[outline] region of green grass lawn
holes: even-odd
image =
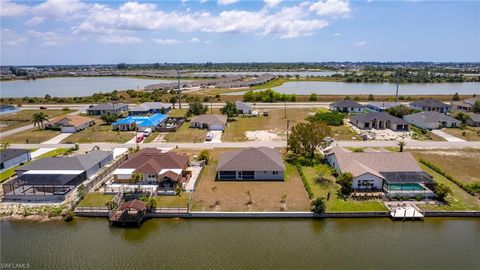
[[[6,180],[17,173],[14,171],[20,167],[21,166],[16,166],[11,168],[10,168],[0,173],[0,183]]]
[[[184,192],[183,191],[180,195],[170,196],[160,195],[156,197],[157,207],[179,207],[183,208],[188,206],[188,201],[190,193]]]
[[[178,109],[172,109],[169,114],[170,117],[185,117],[186,111],[187,113],[187,109],[184,108],[180,109],[176,108]]]
[[[33,129],[27,130],[22,132],[16,133],[1,139],[2,142],[16,143],[19,144],[30,143],[37,144],[51,139],[61,133],[59,131],[49,130],[35,128]]]
[[[339,189],[339,185],[335,183],[335,178],[331,174],[330,167],[324,164],[320,164],[313,167],[301,167],[304,173],[315,197],[323,197],[328,198],[326,212],[353,212],[376,211],[386,211],[388,210],[382,202],[373,200],[359,201],[349,199],[345,200],[337,196],[337,193]],[[322,182],[322,184],[316,183],[315,179],[320,175],[322,175],[331,180]]]
[[[360,140],[362,139],[360,135],[354,132],[351,128],[346,125],[342,125],[340,126],[330,126],[332,133],[332,137],[336,140]]]
[[[149,135],[150,136],[144,138],[144,143],[149,143],[154,141],[155,139],[159,134],[159,132],[155,131],[153,132]]]
[[[165,135],[164,139],[168,142],[198,142],[196,143],[204,142],[207,131],[208,130],[195,128],[190,128],[190,123],[186,122],[175,132],[169,132],[169,133]]]
[[[61,155],[62,155],[69,152],[71,150],[68,148],[59,148],[54,150],[53,150],[43,154],[37,157],[37,159],[39,159],[49,157],[55,157]]]
[[[50,119],[51,119],[57,116],[66,114],[75,111],[73,110],[66,111],[62,110],[21,110],[20,112],[3,115],[0,116],[0,132],[1,132],[32,124],[32,117],[34,113],[42,112],[48,115]]]
[[[134,134],[132,132],[120,131],[113,131],[111,125],[106,125],[100,120],[96,120],[97,124],[93,126],[73,134],[63,140],[62,143],[68,143],[72,142],[79,143],[86,143],[105,142],[120,143],[124,143],[128,141],[134,137]]]
[[[101,192],[94,192],[92,193],[87,193],[85,197],[78,205],[78,207],[101,207],[106,206],[106,203],[112,200],[114,196],[114,195],[99,193]]]

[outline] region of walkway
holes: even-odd
[[[42,143],[39,145],[46,144],[50,145],[54,144],[58,144],[63,140],[72,134],[70,133],[61,133],[59,134],[53,138]],[[42,148],[40,147],[39,149],[31,153],[31,158],[34,159],[44,154],[57,149],[58,148]]]
[[[465,140],[459,138],[451,135],[441,130],[432,130],[432,133],[443,138],[449,142],[465,142]]]

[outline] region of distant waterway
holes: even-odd
[[[480,269],[480,218],[428,218],[424,221],[394,222],[389,219],[189,219],[161,219],[147,220],[141,228],[110,228],[106,219],[87,219],[78,219],[70,224],[58,221],[40,223],[0,221],[1,234],[0,257],[2,265],[9,263],[30,265],[30,269],[219,269],[429,269]]]
[[[270,74],[280,76],[294,76],[298,75],[301,77],[311,76],[322,77],[330,76],[336,74],[343,74],[343,72],[327,71],[278,71],[266,72],[268,71],[262,72],[247,72],[249,71],[241,72],[222,72],[196,72],[191,74],[198,76],[219,76],[238,75],[257,76],[265,74]]]
[[[377,95],[395,95],[396,89],[396,84],[390,83],[355,83],[333,82],[305,81],[300,81],[298,82],[287,82],[280,86],[272,88],[278,92],[288,94],[308,95],[314,93],[321,95],[366,95],[370,94]],[[414,83],[408,84],[399,84],[399,95],[452,95],[456,92],[462,95],[467,95],[480,94],[480,82],[469,82],[467,83],[445,83],[423,84]],[[237,92],[235,93],[230,93],[230,95],[240,95],[245,92]]]
[[[43,97],[47,94],[53,97],[63,97],[88,96],[100,92],[110,92],[114,90],[126,90],[130,89],[139,90],[143,90],[145,86],[152,84],[174,82],[174,80],[150,79],[146,79],[123,77],[76,77],[72,78],[51,78],[32,80],[4,81],[0,81],[0,97]]]

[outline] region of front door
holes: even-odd
[[[237,179],[241,180],[242,178],[243,180],[243,176],[242,171],[238,171],[237,174]]]

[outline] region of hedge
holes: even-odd
[[[313,197],[314,196],[309,183],[304,173],[303,172],[302,168],[299,164],[295,164],[295,166],[302,180],[308,195],[311,200]]]

